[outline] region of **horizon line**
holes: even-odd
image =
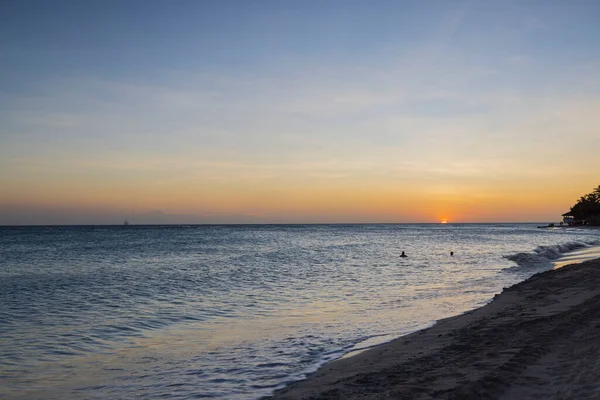
[[[545,221],[523,221],[517,222],[488,221],[484,222],[448,222],[444,223],[440,222],[304,222],[277,222],[267,223],[263,222],[251,223],[179,223],[171,224],[167,223],[151,224],[137,224],[129,222],[129,225],[119,224],[28,224],[0,224],[0,228],[15,227],[128,227],[126,228],[135,227],[172,226],[172,227],[183,226],[257,226],[280,225],[426,225],[455,225],[478,224],[549,224]]]

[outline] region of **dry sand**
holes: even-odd
[[[329,363],[303,381],[276,392],[272,399],[566,399],[600,399],[600,259],[538,274],[523,282],[506,289],[488,305],[459,316],[440,321],[431,328],[417,332],[351,357]]]

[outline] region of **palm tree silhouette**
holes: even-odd
[[[572,206],[568,214],[572,216],[577,220],[582,221],[585,223],[595,225],[600,225],[600,185],[591,192],[581,197],[576,204]]]

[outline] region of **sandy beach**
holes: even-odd
[[[307,378],[276,392],[272,399],[535,399],[600,399],[600,282],[600,258],[538,274],[525,281],[506,289],[485,306],[462,315],[442,320],[431,328],[414,333],[356,355],[329,363]]]

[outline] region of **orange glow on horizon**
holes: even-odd
[[[264,221],[308,223],[319,222],[406,222],[450,223],[455,222],[556,222],[574,201],[592,185],[586,182],[579,187],[573,183],[557,192],[554,185],[526,182],[520,184],[476,182],[471,185],[463,182],[450,186],[429,181],[416,181],[408,185],[398,185],[385,179],[335,180],[320,179],[309,181],[303,177],[263,179],[212,181],[201,175],[182,175],[173,180],[137,179],[121,177],[117,179],[86,179],[82,176],[25,176],[18,179],[5,180],[0,198],[0,211],[7,215],[18,211],[25,215],[34,213],[41,216],[58,214],[91,215],[129,214],[134,221],[136,215],[158,210],[170,215],[228,217],[228,221],[238,216]]]

